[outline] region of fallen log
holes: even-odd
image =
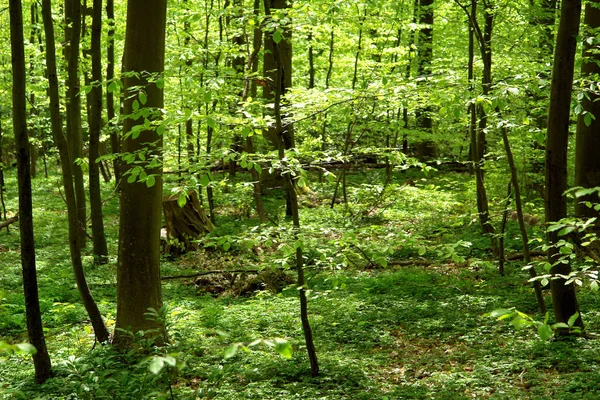
[[[0,229],[2,229],[18,221],[18,214],[4,221],[0,222]]]
[[[259,270],[249,270],[242,269],[238,270],[215,270],[201,271],[196,273],[183,275],[164,276],[160,278],[163,280],[168,280],[183,279],[194,278],[207,275],[214,274],[240,273],[246,273],[255,274],[259,273]]]

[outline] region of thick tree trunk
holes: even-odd
[[[433,6],[434,0],[419,0],[418,9],[418,21],[421,27],[419,31],[417,45],[418,49],[417,70],[418,76],[422,78],[427,77],[431,75],[431,66],[433,55],[433,29],[434,17]],[[432,133],[432,117],[431,119],[432,106],[427,106],[416,109],[416,120],[418,128],[429,133]],[[426,139],[417,144],[417,155],[422,159],[428,159],[436,156],[435,144],[432,140]]]
[[[211,232],[215,227],[212,223],[200,204],[196,192],[188,192],[188,198],[186,203],[182,208],[178,203],[178,195],[172,196],[164,199],[162,203],[167,235],[167,246],[165,251],[172,254],[180,254],[197,248],[196,240],[205,234]],[[173,239],[178,243],[169,243]]]
[[[69,154],[68,144],[63,133],[60,111],[60,104],[58,90],[58,83],[56,63],[56,55],[54,39],[54,30],[50,0],[43,0],[42,5],[43,21],[46,39],[46,63],[49,86],[49,96],[52,134],[60,156],[63,184],[67,209],[69,245],[75,280],[85,308],[90,319],[95,332],[96,339],[101,342],[106,342],[109,338],[109,334],[96,303],[88,287],[83,268],[79,238],[80,226],[78,221],[72,170],[72,163]]]
[[[580,21],[581,5],[581,0],[562,1],[560,24],[557,37],[552,78],[546,149],[546,172],[545,211],[546,223],[556,222],[567,216],[567,205],[566,198],[563,194],[567,188],[567,161],[570,109],[573,79],[575,55]],[[549,261],[552,265],[550,272],[553,276],[551,283],[551,289],[556,321],[566,323],[568,319],[579,311],[574,284],[565,285],[565,279],[559,276],[568,276],[572,269],[567,259],[559,263],[560,253],[556,245],[559,239],[557,231],[549,231],[546,236],[550,246],[548,253]],[[577,326],[583,327],[583,323],[580,316],[577,320]]]
[[[586,188],[600,187],[600,158],[598,154],[600,147],[600,96],[597,90],[587,90],[581,101],[583,113],[579,115],[577,123],[575,173],[575,186],[580,186]],[[590,87],[594,85],[600,71],[600,56],[597,51],[597,46],[584,39],[583,50],[583,61],[581,69],[581,75],[586,87]],[[600,26],[600,0],[595,0],[586,3],[584,25],[586,29],[586,36],[593,35]],[[599,219],[595,224],[596,230],[600,232],[600,212],[586,206],[584,202],[597,203],[599,197],[592,195],[579,197],[575,205],[575,214],[580,217],[595,217]]]
[[[12,72],[12,111],[16,150],[19,193],[21,260],[26,312],[26,319],[29,341],[38,350],[33,356],[36,382],[42,383],[52,376],[51,363],[46,346],[41,316],[38,293],[33,224],[33,216],[30,161],[30,145],[27,131],[26,110],[26,71],[25,64],[22,7],[20,0],[9,0]]]
[[[131,339],[119,329],[129,330],[133,332],[159,330],[151,333],[159,342],[164,340],[164,327],[161,321],[150,320],[144,315],[150,309],[159,310],[162,305],[160,274],[160,239],[162,188],[162,165],[151,164],[151,160],[158,159],[161,164],[163,139],[156,129],[133,131],[142,121],[127,117],[124,122],[122,147],[125,153],[145,152],[147,161],[141,164],[124,166],[124,174],[131,174],[134,167],[141,166],[151,180],[130,182],[126,178],[121,185],[119,247],[117,277],[117,315],[114,342],[125,347]],[[126,99],[124,106],[124,114],[130,116],[137,107],[145,107],[151,111],[150,120],[160,120],[164,101],[162,86],[155,83],[156,78],[162,79],[164,67],[166,16],[166,0],[128,0],[124,61]],[[154,82],[149,82],[150,74],[154,74]],[[140,73],[140,78],[133,76],[131,72]]]
[[[102,71],[101,48],[102,14],[102,0],[93,0],[93,14],[91,40],[92,78],[92,88],[89,98],[92,102],[89,106],[90,114],[89,153],[89,177],[90,207],[92,230],[93,254],[96,263],[105,263],[107,260],[108,252],[104,228],[103,218],[99,166],[97,160],[100,155],[100,138],[102,123],[102,108],[103,103],[102,94]]]

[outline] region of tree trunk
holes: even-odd
[[[120,329],[129,330],[133,332],[145,331],[159,342],[164,340],[164,328],[162,321],[148,320],[144,314],[151,308],[158,311],[162,305],[160,274],[160,237],[162,190],[162,136],[154,129],[143,129],[135,131],[143,121],[129,117],[124,120],[122,147],[125,153],[146,152],[146,162],[124,166],[123,176],[132,174],[136,167],[141,166],[148,179],[124,180],[121,187],[119,245],[117,276],[117,315],[114,342],[125,347],[131,338]],[[162,79],[164,67],[166,16],[166,0],[128,0],[125,42],[124,64],[126,100],[124,106],[124,114],[130,116],[138,106],[151,110],[150,120],[160,121],[164,100],[162,85],[157,85],[156,79]],[[152,163],[152,159],[158,159],[160,163]],[[139,72],[139,78],[130,73]]]
[[[315,377],[319,375],[319,368],[311,328],[308,317],[308,313],[305,281],[303,267],[303,253],[302,246],[296,246],[296,254],[297,282],[300,301],[300,312],[305,342],[310,363],[312,376]],[[281,109],[281,92],[276,89],[274,101],[274,110],[276,126],[276,132],[279,138],[278,153],[280,161],[284,160],[286,138],[282,124]],[[286,187],[291,206],[292,216],[295,235],[297,235],[300,229],[300,225],[298,209],[298,201],[290,173],[283,173],[286,171],[281,171]],[[273,54],[276,68],[275,81],[276,87],[282,86],[285,79],[284,70],[285,65],[283,61],[284,57],[279,48],[279,44],[274,41],[271,32],[271,40],[273,44]],[[269,0],[265,0],[264,4],[265,8],[265,14],[267,18],[271,17]]]
[[[421,27],[418,34],[417,50],[418,54],[417,64],[417,73],[420,78],[431,76],[431,66],[433,55],[433,25],[434,21],[433,4],[434,0],[419,0],[418,9],[418,22]],[[432,119],[431,117],[432,109],[431,105],[416,109],[416,120],[418,128],[429,133],[432,133]],[[436,155],[435,143],[431,140],[425,139],[417,145],[417,154],[419,158],[424,159],[435,157]],[[421,86],[425,81],[421,81]]]
[[[575,186],[580,186],[586,188],[600,187],[600,157],[598,157],[598,149],[600,149],[600,96],[597,90],[586,90],[581,101],[583,112],[579,116],[577,122],[575,172]],[[581,76],[585,83],[584,87],[593,87],[600,72],[600,56],[597,51],[597,46],[584,39],[583,50],[583,61],[581,69]],[[575,212],[578,217],[598,218],[595,224],[596,233],[600,235],[600,212],[585,205],[585,202],[598,203],[598,197],[594,195],[578,197],[575,206]],[[600,0],[595,0],[586,3],[584,25],[586,29],[586,36],[595,34],[600,25]]]
[[[81,7],[80,0],[65,0],[65,13],[66,23],[70,28],[65,29],[67,44],[65,51],[68,65],[68,79],[67,83],[68,89],[67,114],[67,139],[69,143],[69,153],[71,158],[73,178],[75,186],[75,192],[77,208],[78,226],[79,237],[78,244],[84,249],[87,240],[86,229],[87,220],[86,217],[86,199],[83,178],[83,172],[81,166],[74,161],[82,157],[82,131],[80,86],[79,69],[79,57],[81,26]]]
[[[570,109],[573,79],[575,55],[580,21],[581,5],[581,0],[562,1],[560,24],[557,37],[552,78],[547,138],[546,144],[545,209],[546,223],[556,222],[567,216],[567,205],[566,198],[563,194],[567,188],[567,161]],[[567,322],[569,318],[579,311],[574,284],[565,285],[565,279],[559,276],[567,276],[572,271],[568,259],[558,263],[561,254],[556,246],[559,239],[557,231],[549,231],[546,236],[550,247],[548,251],[548,259],[552,266],[550,272],[553,276],[551,283],[552,298],[557,322]],[[577,326],[584,327],[580,316],[576,321]]]
[[[54,30],[50,0],[43,0],[42,5],[43,21],[46,39],[46,62],[49,92],[51,123],[52,134],[60,156],[63,184],[67,209],[69,245],[74,274],[77,287],[82,298],[82,301],[90,319],[95,332],[96,339],[100,342],[106,342],[109,338],[109,334],[96,303],[88,287],[83,268],[79,241],[80,226],[78,221],[71,161],[69,154],[68,144],[63,133],[60,111],[60,104],[58,90],[58,82],[56,64],[56,55],[54,39]]]
[[[215,227],[207,216],[198,199],[197,193],[193,191],[188,193],[188,198],[186,203],[182,208],[178,203],[179,194],[164,199],[162,203],[167,235],[167,247],[165,251],[174,255],[197,249],[196,239],[212,231]],[[170,243],[171,239],[178,242],[174,244]]]
[[[104,263],[107,261],[108,253],[103,221],[101,191],[99,167],[97,160],[100,155],[99,149],[100,145],[100,138],[102,123],[102,108],[103,103],[102,94],[102,70],[101,47],[102,19],[102,0],[93,0],[93,14],[91,40],[92,82],[92,87],[89,98],[91,101],[89,107],[90,112],[89,155],[89,177],[90,207],[92,230],[93,254],[96,263]]]
[[[115,116],[114,93],[117,87],[116,85],[111,85],[114,78],[114,69],[115,61],[114,46],[115,42],[114,37],[115,33],[114,8],[114,0],[107,0],[106,7],[106,11],[108,22],[107,68],[106,73],[108,85],[107,87],[106,102],[107,116],[110,134],[111,152],[115,155],[120,153],[120,141],[118,129],[114,120]],[[115,186],[119,187],[121,179],[121,169],[119,157],[115,157],[113,161],[113,166],[115,178]]]
[[[52,376],[51,363],[46,346],[39,303],[35,254],[30,161],[30,145],[27,131],[26,110],[26,76],[22,11],[22,5],[20,0],[9,0],[12,72],[12,104],[13,130],[15,134],[19,196],[20,230],[21,259],[26,312],[26,319],[29,341],[37,350],[33,357],[36,382],[42,383]]]

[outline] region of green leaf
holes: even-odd
[[[208,92],[204,93],[203,97],[203,101],[206,103],[210,103],[211,101],[211,92]]]
[[[553,335],[553,331],[551,327],[549,325],[545,324],[539,324],[538,327],[538,333],[540,337],[543,341],[546,341],[550,339]]]
[[[300,177],[297,182],[298,187],[302,187],[306,186],[306,179],[304,177]]]
[[[205,174],[201,176],[200,181],[200,185],[204,187],[207,187],[209,185],[210,181],[209,176],[206,174]]]
[[[592,124],[592,117],[590,113],[586,113],[584,116],[584,122],[587,128],[588,127]]]
[[[113,81],[108,85],[107,90],[109,93],[113,93],[114,92],[118,89],[118,85],[116,81]]]
[[[507,314],[512,314],[513,312],[512,310],[508,309],[496,309],[489,313],[488,315],[493,318],[498,318]]]
[[[279,44],[283,38],[283,36],[278,28],[273,34],[273,41],[277,44]]]
[[[229,242],[225,242],[223,245],[223,249],[226,251],[228,251],[230,249],[231,245],[231,243]]]
[[[224,355],[224,359],[229,359],[233,357],[237,354],[239,348],[239,344],[233,344],[225,349]]]
[[[257,163],[255,163],[254,166],[255,170],[260,174],[262,171],[262,167]]]
[[[277,338],[273,341],[275,341],[275,351],[280,355],[284,357],[284,358],[291,359],[293,354],[293,348],[292,346],[287,340],[279,338]]]
[[[140,103],[143,105],[145,105],[147,101],[147,95],[142,91],[140,91],[138,96],[139,98]]]
[[[418,250],[418,254],[419,256],[423,256],[426,252],[426,248],[424,247],[420,247]]]
[[[157,128],[156,130],[158,135],[164,135],[165,131],[165,124],[160,124]]]
[[[162,78],[160,78],[155,81],[155,86],[156,84],[157,88],[162,89],[164,86],[164,79]]]
[[[140,105],[138,101],[139,100],[134,100],[132,104],[132,107],[133,111],[137,111],[139,109]]]
[[[207,117],[207,125],[213,129],[216,129],[217,125],[214,119],[210,117]]]
[[[148,188],[153,187],[155,184],[155,177],[153,175],[149,175],[146,180],[146,184]]]
[[[164,366],[164,358],[159,356],[154,356],[151,360],[148,367],[149,371],[156,375],[160,373],[160,372]]]
[[[567,323],[569,327],[573,327],[577,321],[579,317],[579,312],[574,313],[569,319]]]
[[[178,198],[177,202],[180,208],[183,208],[187,202],[187,198],[185,193],[180,193],[180,194]]]
[[[590,285],[590,289],[595,292],[596,291],[598,291],[599,287],[598,282],[594,280],[595,281],[592,281]]]
[[[33,355],[37,353],[37,352],[36,348],[32,345],[28,343],[20,343],[15,345],[15,348],[20,352]]]

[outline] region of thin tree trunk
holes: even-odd
[[[58,89],[54,28],[53,24],[50,0],[42,0],[42,12],[46,41],[46,64],[49,87],[49,96],[52,134],[60,155],[64,191],[67,208],[69,245],[76,283],[84,305],[94,329],[96,338],[100,342],[106,342],[109,338],[109,334],[96,303],[88,287],[84,272],[79,241],[79,234],[80,230],[78,221],[72,170],[72,164],[69,154],[68,144],[63,134]]]
[[[111,87],[114,77],[115,55],[114,49],[115,43],[115,31],[114,0],[107,0],[106,5],[106,9],[108,28],[107,62],[106,75],[108,83],[106,97],[106,105],[108,122],[110,135],[111,151],[113,155],[120,153],[120,143],[119,132],[114,120],[115,116],[115,107],[114,92],[118,86],[114,85]],[[121,180],[121,169],[119,157],[115,156],[113,160],[113,167],[115,178],[115,184],[118,188]]]
[[[68,66],[67,71],[68,75],[67,130],[67,138],[69,145],[69,152],[71,159],[77,209],[79,244],[84,249],[87,240],[86,229],[86,200],[82,167],[75,161],[82,157],[82,132],[80,86],[79,69],[79,59],[81,24],[81,7],[80,0],[65,0],[65,12],[66,24],[71,27],[65,30],[67,45],[66,54]]]
[[[502,125],[501,129],[503,142],[511,174],[511,180],[514,191],[515,204],[522,241],[523,247],[524,262],[528,266],[531,262],[528,235],[523,216],[522,205],[517,168],[515,164],[513,154],[511,149],[506,127]],[[534,280],[533,285],[540,312],[543,316],[546,312],[546,308],[539,280]],[[531,278],[538,277],[532,264],[528,270]]]
[[[42,383],[52,376],[51,362],[46,346],[42,322],[38,293],[34,238],[30,159],[30,145],[27,131],[26,110],[26,76],[22,11],[22,5],[20,0],[9,0],[12,72],[12,105],[13,129],[15,136],[19,197],[21,259],[26,313],[26,319],[29,341],[36,348],[36,352],[33,356],[36,382]]]
[[[300,296],[301,320],[309,359],[310,363],[312,376],[315,377],[319,375],[319,369],[317,357],[312,335],[312,330],[309,322],[308,315],[305,281],[303,267],[303,253],[302,246],[296,246],[296,262],[298,291]],[[274,108],[276,128],[279,138],[278,152],[280,160],[284,160],[285,152],[286,138],[282,124],[281,109],[281,98],[285,93],[275,89],[275,101]],[[300,223],[298,209],[298,201],[296,192],[292,181],[291,174],[282,172],[282,177],[284,180],[290,201],[295,235],[297,236],[300,229]],[[274,56],[276,67],[275,84],[277,88],[281,87],[285,92],[284,78],[285,80],[283,56],[279,48],[279,44],[274,41],[271,34],[271,39],[273,44]],[[265,14],[267,18],[271,18],[270,5],[270,0],[264,0]]]
[[[556,222],[567,216],[567,203],[564,193],[567,188],[567,163],[570,110],[575,58],[581,11],[581,0],[576,0],[562,1],[560,24],[557,39],[552,77],[547,139],[546,143],[545,210],[546,223]],[[566,323],[570,317],[579,312],[579,308],[573,283],[566,285],[563,277],[569,275],[571,268],[568,258],[559,263],[561,254],[556,246],[559,240],[558,231],[547,231],[547,239],[550,246],[548,250],[548,259],[552,266],[549,272],[554,276],[550,283],[556,321]],[[576,322],[576,326],[583,327],[583,322],[580,315]]]
[[[99,167],[97,160],[100,155],[99,149],[100,145],[100,138],[102,123],[102,110],[103,106],[102,91],[102,62],[101,55],[102,7],[102,0],[93,0],[93,14],[91,38],[92,83],[92,87],[89,98],[90,102],[89,106],[90,114],[89,153],[89,177],[90,207],[92,230],[93,254],[95,263],[104,264],[107,260],[108,252],[104,228],[102,209],[101,189]]]

